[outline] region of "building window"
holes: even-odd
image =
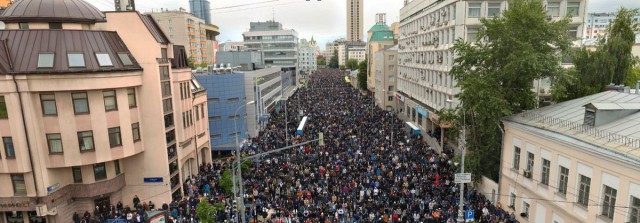
[[[533,153],[529,152],[528,152],[527,169],[528,171],[532,171],[534,166],[534,157],[535,157]]]
[[[231,103],[235,103],[239,101],[239,98],[230,98],[226,100],[228,101],[226,102]]]
[[[74,183],[83,183],[83,181],[81,167],[72,167],[72,172]]]
[[[529,212],[530,204],[524,201],[523,202],[522,213],[524,218],[527,219],[528,219],[529,215]]]
[[[5,98],[4,96],[0,96],[0,118],[8,118],[8,113]]]
[[[132,108],[137,106],[136,96],[135,92],[135,88],[128,88],[127,91],[128,96],[129,108]]]
[[[27,23],[19,23],[19,29],[24,30],[28,30],[29,28],[29,24]]]
[[[103,180],[107,178],[105,163],[97,163],[99,164],[94,164],[93,167],[95,179],[95,181]]]
[[[576,17],[580,16],[579,15],[580,6],[580,2],[567,2],[567,16]]]
[[[393,55],[389,55],[389,61],[393,61],[395,58],[395,56]]]
[[[197,122],[200,118],[199,119],[200,116],[198,107],[196,105],[195,111],[196,115],[195,113],[196,119]]]
[[[547,5],[547,14],[554,17],[559,17],[560,15],[560,3],[558,2],[548,2]]]
[[[541,178],[540,182],[545,185],[549,185],[550,166],[550,161],[546,159],[543,158],[542,161],[542,165]]]
[[[500,16],[501,12],[500,7],[500,3],[488,3],[487,14],[487,16],[492,17]]]
[[[82,132],[78,132],[78,137],[80,150],[81,152],[86,151],[91,151],[95,149],[94,146],[93,134],[92,131],[84,131]]]
[[[204,105],[203,103],[200,107],[201,113],[201,118],[204,118],[205,117],[204,113],[205,109],[204,111]]]
[[[121,61],[122,62],[124,66],[129,66],[133,65],[133,63],[130,58],[129,54],[125,52],[120,52],[122,53],[118,53],[118,56]]]
[[[13,144],[12,137],[3,137],[3,146],[4,144],[6,158],[15,158],[15,149]]]
[[[604,188],[603,193],[602,211],[601,214],[611,219],[613,219],[615,211],[616,202],[617,190],[606,185],[603,185]]]
[[[69,53],[67,54],[68,64],[70,68],[79,67],[85,67],[86,65],[85,66],[84,54],[82,53]]]
[[[54,62],[54,53],[40,53],[38,57],[37,69],[38,68],[53,68]]]
[[[115,172],[116,176],[120,174],[121,172],[119,160],[115,160],[114,163]]]
[[[133,123],[132,126],[132,132],[133,140],[136,141],[140,140],[140,132],[139,123]]]
[[[77,114],[89,113],[89,109],[87,93],[85,92],[83,93],[74,93],[73,92],[72,97],[74,107],[74,111],[76,115]]]
[[[25,185],[24,175],[20,174],[21,175],[11,175],[12,182],[14,190],[14,194],[17,195],[25,195],[27,194],[26,183]]]
[[[395,78],[393,75],[391,75],[388,77],[388,81],[393,82]]]
[[[114,147],[121,146],[122,144],[121,140],[121,136],[120,127],[114,127],[108,129],[108,135],[109,139],[110,147]]]
[[[61,134],[57,133],[52,133],[54,134],[46,134],[49,151],[50,154],[56,154],[63,153],[63,147],[62,143]]]
[[[40,96],[43,114],[46,115],[57,115],[57,110],[56,106],[55,95],[53,94],[41,94]]]
[[[62,28],[62,23],[56,22],[49,22],[49,29],[62,29],[63,27]]]
[[[168,66],[161,66],[159,67],[160,73],[160,79],[163,80],[168,80],[170,78],[169,74],[169,70]]]
[[[514,149],[513,165],[513,169],[517,170],[519,169],[520,157],[521,150],[520,147],[515,146]]]
[[[481,15],[481,3],[468,3],[468,17],[480,17]]]
[[[100,67],[104,67],[113,66],[113,64],[109,55],[110,54],[104,53],[97,53],[95,54],[98,61]]]
[[[512,209],[515,209],[516,195],[514,193],[510,193],[509,207]]]
[[[559,172],[558,191],[560,193],[566,195],[567,191],[568,182],[569,170],[568,168],[561,166],[559,166]]]
[[[473,42],[477,41],[478,35],[478,29],[476,28],[467,28],[467,41],[469,42]]]
[[[220,101],[220,99],[218,98],[210,98],[206,101],[209,103],[216,103]]]
[[[209,119],[209,121],[220,121],[221,120],[221,116],[210,116]]]
[[[630,218],[629,222],[634,223],[640,223],[640,199],[632,196],[630,198]]]
[[[584,123],[585,125],[594,126],[595,126],[595,110],[588,108],[586,110],[585,108]]]
[[[388,86],[388,90],[389,92],[394,91],[394,86]]]
[[[590,178],[582,175],[579,175],[579,187],[578,200],[578,204],[580,204],[584,206],[588,206],[589,201],[590,183]]]
[[[162,96],[165,97],[171,96],[171,82],[167,81],[163,81],[165,82],[161,82],[161,88]]]
[[[211,139],[219,139],[223,136],[220,134],[213,134],[215,135],[211,135]]]
[[[109,91],[103,91],[103,92],[105,111],[108,111],[117,110],[117,102],[115,90],[111,90]]]
[[[393,65],[389,65],[388,67],[389,71],[393,71],[395,66]]]
[[[388,101],[393,101],[394,96],[393,98],[393,96],[388,96]]]
[[[171,98],[167,98],[169,99],[164,99],[163,102],[163,109],[164,113],[168,113],[172,112],[172,102]]]

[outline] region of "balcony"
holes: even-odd
[[[167,58],[157,58],[157,62],[161,64],[165,64],[169,63],[169,59]]]
[[[194,46],[190,46],[189,49],[192,50],[196,50],[196,47]]]
[[[195,28],[195,25],[193,24],[187,24],[187,27],[190,28]]]
[[[196,40],[194,39],[190,39],[189,42],[192,43],[196,43]]]
[[[195,36],[196,35],[195,32],[188,32],[188,35],[191,36]]]

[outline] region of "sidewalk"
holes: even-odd
[[[442,152],[442,147],[436,138],[434,138],[428,135],[426,129],[420,129],[421,134],[427,143],[429,145],[435,148],[438,152]],[[403,114],[405,113],[393,113],[404,122],[406,122],[407,121],[407,117]]]

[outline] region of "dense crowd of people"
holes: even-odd
[[[248,172],[243,172],[244,200],[246,208],[246,222],[430,222],[445,223],[454,222],[457,217],[459,197],[458,185],[453,183],[453,177],[457,168],[452,161],[453,151],[445,149],[441,152],[426,144],[421,135],[411,135],[406,131],[403,122],[393,113],[376,108],[371,97],[345,83],[343,73],[338,70],[321,69],[309,79],[307,87],[298,90],[287,102],[288,116],[286,121],[284,112],[274,113],[265,130],[247,143],[243,150],[246,155],[258,154],[291,145],[301,144],[318,138],[321,132],[324,136],[324,145],[320,145],[317,141],[297,146],[287,150],[258,157]],[[224,203],[225,209],[217,213],[217,222],[233,222],[240,218],[233,209],[237,206],[232,197],[226,193],[220,183],[221,174],[232,165],[230,158],[201,166],[199,175],[190,177],[184,184],[185,197],[157,208],[169,211],[171,217],[170,222],[198,222],[195,209],[200,199],[204,197],[211,203]],[[483,195],[474,191],[465,191],[465,210],[475,210],[475,222],[516,222],[514,216],[488,201]],[[115,214],[134,213],[134,217],[140,215],[134,210],[144,210],[144,205],[131,210],[115,207]],[[295,130],[303,115],[309,118],[302,134],[297,135]],[[285,133],[285,125],[288,125],[289,133]]]

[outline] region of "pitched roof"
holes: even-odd
[[[162,44],[166,44],[170,43],[170,41],[152,16],[153,15],[143,14],[139,14],[143,22],[149,31],[156,40],[157,42]]]
[[[61,22],[84,23],[88,23],[105,22],[105,15],[92,5],[82,0],[21,0],[13,3],[0,15],[0,21],[9,22]]]
[[[393,42],[394,40],[394,36],[392,31],[377,31],[373,33],[369,41],[370,42]]]
[[[600,93],[552,105],[510,116],[503,119],[505,121],[514,122],[533,127],[537,130],[549,135],[553,134],[560,135],[564,137],[571,137],[590,144],[595,145],[601,148],[607,148],[619,154],[624,154],[624,156],[634,156],[640,161],[640,112],[636,112],[629,115],[625,115],[609,122],[595,127],[584,125],[585,109],[585,105],[601,108],[606,110],[618,108],[619,109],[638,109],[640,101],[640,94],[634,94],[612,91],[606,91]]]
[[[50,73],[76,73],[110,71],[123,71],[140,70],[142,69],[131,54],[122,40],[116,32],[108,31],[73,30],[0,30],[0,70],[3,74],[12,73],[37,74]],[[68,53],[83,53],[85,66],[86,67],[70,68],[67,56]],[[53,68],[38,68],[39,53],[54,53]],[[95,53],[107,53],[113,65],[111,66],[100,66]],[[118,53],[127,53],[133,65],[125,66],[118,55]]]

